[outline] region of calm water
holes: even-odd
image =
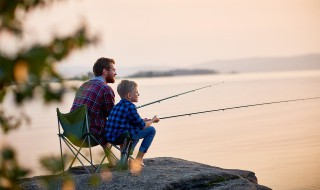
[[[153,144],[146,157],[176,157],[223,168],[249,170],[255,172],[260,184],[276,189],[284,190],[303,189],[320,189],[320,100],[314,100],[270,105],[209,113],[198,115],[163,120],[154,125],[157,129],[157,134]],[[139,109],[141,116],[146,117],[152,117],[155,113],[160,117],[193,112],[266,102],[320,96],[320,71],[301,71],[297,72],[263,73],[250,74],[220,75],[141,79],[133,79],[139,84],[140,98],[138,105],[186,91],[215,83],[224,81],[224,84],[205,89]],[[19,109],[12,106],[12,102],[9,97],[4,104],[11,112],[24,111],[33,115],[32,120],[32,127],[23,127],[19,130],[5,137],[1,134],[1,144],[5,143],[13,145],[19,152],[19,160],[27,167],[35,168],[33,175],[44,174],[37,162],[40,155],[59,155],[59,149],[55,108],[59,107],[62,112],[68,112],[72,103],[74,93],[68,93],[61,104],[44,105],[39,101],[34,101]],[[116,84],[112,85],[116,89]],[[119,101],[118,96],[115,101]]]

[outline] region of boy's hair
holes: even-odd
[[[102,57],[98,59],[95,63],[93,67],[93,72],[95,76],[101,76],[103,73],[103,69],[109,70],[111,64],[115,64],[115,61],[114,60],[109,58]]]
[[[138,86],[136,82],[127,80],[123,80],[118,84],[117,89],[117,91],[121,98],[126,98],[126,95],[131,92]]]

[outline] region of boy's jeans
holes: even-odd
[[[131,136],[133,140],[133,142],[131,151],[133,151],[135,147],[139,141],[139,139],[142,139],[143,137],[143,140],[139,149],[139,152],[146,153],[152,142],[156,133],[155,127],[149,126],[139,132],[138,134],[134,135]]]

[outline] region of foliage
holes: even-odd
[[[35,91],[38,87],[43,93],[43,99],[47,102],[61,100],[63,94],[66,88],[60,75],[55,71],[54,67],[55,63],[62,60],[72,53],[75,50],[86,46],[97,41],[96,37],[88,37],[85,24],[69,36],[63,37],[56,37],[48,44],[35,44],[30,47],[26,47],[19,49],[15,55],[8,55],[0,48],[0,101],[1,103],[10,90],[14,93],[15,100],[18,105],[21,104],[27,100],[32,99]],[[55,0],[0,0],[0,35],[8,33],[15,38],[20,39],[23,32],[22,18],[18,15],[24,15],[31,11],[35,8],[41,6],[45,6],[50,4]],[[4,111],[0,111],[0,124],[2,129],[5,133],[19,126],[22,119],[27,117],[7,115]],[[48,82],[53,81],[61,82],[62,85],[58,88],[52,88]]]
[[[18,106],[34,97],[35,92],[42,92],[42,97],[45,102],[60,101],[67,88],[61,76],[56,71],[54,67],[56,63],[64,59],[76,50],[97,42],[96,36],[89,37],[86,30],[86,26],[82,25],[70,35],[61,37],[54,37],[48,44],[43,44],[39,42],[34,44],[27,44],[17,48],[16,52],[10,55],[0,48],[0,127],[3,132],[7,133],[19,127],[23,121],[28,121],[28,117],[23,113],[16,113],[13,115],[6,112],[2,103],[8,94],[12,93]],[[22,41],[24,32],[23,27],[23,17],[37,8],[51,5],[54,2],[60,0],[0,0],[0,36],[5,35],[18,40]],[[27,175],[29,171],[19,166],[13,148],[5,147],[0,149],[0,189],[19,189],[17,180]],[[61,163],[55,158],[48,157],[41,160],[42,164],[53,173],[61,172]],[[62,83],[59,87],[53,88],[50,84],[52,81]]]
[[[29,172],[30,171],[21,167],[20,167],[16,160],[16,156],[15,153],[12,148],[8,147],[4,147],[0,152],[0,189],[19,189],[18,183],[17,183],[19,178],[22,177],[26,176]]]
[[[60,156],[55,156],[53,155],[49,156],[41,157],[40,162],[44,168],[52,174],[57,174],[63,172],[62,169],[62,164],[63,164]],[[64,160],[70,159],[68,155],[64,155]]]

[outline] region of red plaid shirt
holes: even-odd
[[[108,116],[115,103],[115,95],[113,89],[104,81],[102,77],[96,77],[82,84],[77,91],[75,97],[71,111],[75,110],[80,106],[85,104],[87,108],[90,124],[90,132],[95,133],[99,141],[104,145],[106,144],[104,135],[105,131],[106,119]]]

